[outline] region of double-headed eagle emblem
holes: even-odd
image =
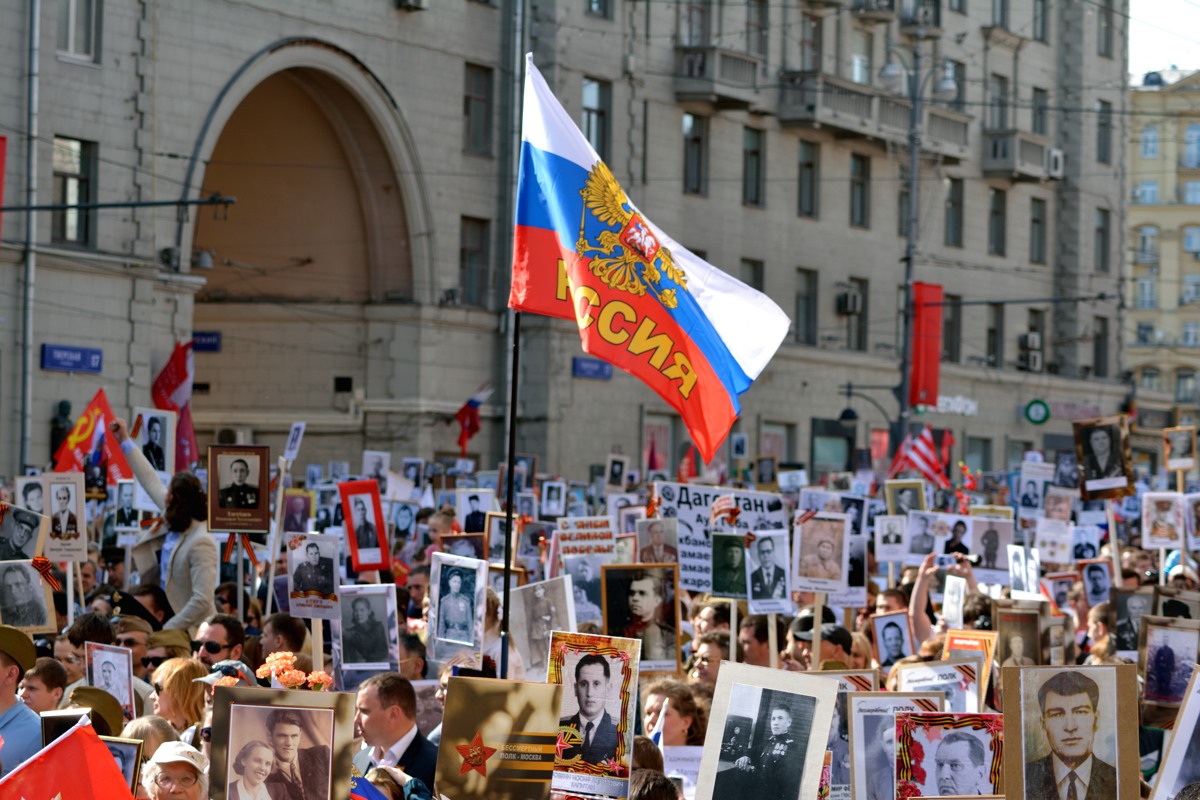
[[[641,297],[650,292],[665,308],[675,308],[678,304],[676,288],[687,292],[686,275],[675,265],[671,252],[661,244],[642,216],[632,210],[628,198],[604,163],[599,161],[590,172],[581,193],[584,203],[576,251],[581,257],[590,256],[589,271],[611,288]],[[585,231],[588,211],[606,227],[590,242]],[[662,286],[664,275],[675,286]]]

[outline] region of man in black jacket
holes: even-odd
[[[410,682],[397,673],[389,672],[370,676],[358,689],[355,704],[355,728],[362,736],[365,747],[353,756],[353,764],[363,775],[373,766],[397,767],[412,777],[419,779],[428,787],[432,787],[439,749],[421,734],[416,726],[416,694]]]
[[[1062,671],[1049,679],[1037,690],[1043,729],[1051,750],[1050,754],[1040,759],[1028,762],[1025,768],[1025,796],[1027,800],[1106,800],[1117,797],[1116,768],[1093,755],[1093,744],[1098,725],[1099,686],[1092,679],[1078,672]]]

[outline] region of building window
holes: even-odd
[[[822,52],[822,17],[806,14],[801,16],[800,61],[800,70],[805,71],[817,71],[821,70]]]
[[[1107,317],[1094,317],[1093,344],[1093,375],[1100,378],[1107,377],[1109,373],[1109,326]]]
[[[1045,200],[1040,198],[1032,198],[1030,207],[1029,252],[1029,259],[1031,263],[1046,264],[1047,245],[1046,236],[1048,227],[1046,216],[1047,206]]]
[[[1137,250],[1135,256],[1136,263],[1156,263],[1158,259],[1158,228],[1154,226],[1143,226],[1137,229]]]
[[[683,29],[681,38],[683,46],[693,47],[706,45],[708,40],[708,5],[707,0],[698,0],[700,1],[687,3],[684,10]]]
[[[611,0],[586,0],[586,10],[589,15],[598,16],[606,18],[611,18],[612,7]]]
[[[1200,166],[1200,125],[1194,124],[1189,124],[1186,129],[1185,138],[1184,163],[1184,168],[1195,168]]]
[[[492,155],[492,119],[493,71],[489,68],[468,63],[465,68],[464,109],[464,125],[465,141],[464,145],[466,152],[476,155]]]
[[[911,197],[907,167],[902,166],[899,172],[898,201],[898,236],[907,236],[909,218],[911,211]]]
[[[863,31],[857,30],[852,33],[851,74],[851,80],[856,83],[870,85],[872,81],[872,68],[873,34]]]
[[[1200,181],[1186,181],[1184,187],[1184,202],[1189,205],[1200,204]]]
[[[1048,91],[1035,87],[1032,91],[1032,129],[1033,133],[1044,136],[1049,136]]]
[[[53,148],[53,203],[60,205],[81,205],[97,202],[94,191],[95,143],[55,136]],[[95,210],[67,209],[52,212],[51,227],[52,242],[88,247],[94,244]]]
[[[757,128],[745,127],[743,142],[743,204],[758,207],[765,207],[765,133]]]
[[[1112,106],[1109,102],[1101,100],[1097,102],[1097,132],[1096,145],[1098,162],[1107,164],[1111,163],[1112,149]]]
[[[1144,367],[1141,371],[1140,381],[1139,382],[1140,388],[1151,390],[1160,391],[1162,387],[1161,371],[1157,368],[1151,367]]]
[[[57,51],[71,57],[92,61],[98,60],[99,0],[58,0],[59,11],[57,37]]]
[[[973,472],[983,472],[992,470],[992,440],[987,438],[967,436],[964,461]]]
[[[1095,216],[1094,255],[1094,267],[1097,272],[1108,272],[1110,264],[1109,252],[1110,248],[1110,212],[1106,209],[1097,209]]]
[[[966,13],[966,0],[949,0],[948,5],[948,10],[964,14]]]
[[[1107,57],[1113,57],[1114,29],[1114,7],[1113,0],[1100,0],[1097,4],[1099,7],[1097,12],[1098,36],[1097,46],[1099,55]]]
[[[761,292],[764,286],[764,265],[761,260],[749,259],[741,259],[741,271],[740,278],[743,283]]]
[[[1149,125],[1142,129],[1141,142],[1141,157],[1144,159],[1157,159],[1159,156],[1159,133],[1157,125]]]
[[[461,221],[460,240],[460,269],[459,292],[460,302],[465,305],[476,306],[484,306],[486,299],[487,278],[489,271],[489,224],[487,220],[468,217],[463,217]]]
[[[1008,120],[1007,116],[1009,92],[1008,87],[1008,78],[993,73],[989,82],[990,95],[989,106],[989,128],[996,130],[1008,129]]]
[[[1195,303],[1200,300],[1200,274],[1184,274],[1180,301],[1180,305],[1185,305]]]
[[[954,111],[965,112],[967,95],[966,64],[958,61],[946,60],[946,66],[949,76],[953,79],[956,89],[955,95],[948,104]]]
[[[800,216],[815,218],[819,217],[820,161],[820,148],[818,144],[801,140],[799,144],[799,189],[798,212]]]
[[[1200,226],[1187,226],[1183,228],[1184,238],[1184,248],[1185,252],[1193,254],[1200,253]]]
[[[988,313],[986,335],[986,351],[988,366],[995,368],[1002,368],[1004,364],[1004,304],[994,303],[988,305]]]
[[[869,283],[867,279],[849,278],[851,292],[860,296],[860,313],[848,316],[847,325],[848,349],[862,352],[866,352],[868,348],[869,290]]]
[[[1196,374],[1194,370],[1190,369],[1179,369],[1176,373],[1176,402],[1181,403],[1196,403],[1198,398],[1197,393]]]
[[[582,85],[582,113],[581,128],[583,133],[602,160],[608,161],[609,156],[609,110],[611,106],[611,85],[607,82],[584,77]]]
[[[852,153],[850,165],[850,224],[855,227],[870,228],[870,157]]]
[[[955,247],[963,247],[964,239],[964,180],[956,178],[945,178],[944,182],[945,190],[945,234],[944,241],[945,245]]]
[[[684,151],[684,182],[683,191],[688,194],[706,195],[707,191],[708,122],[708,118],[684,112],[682,120],[682,128]]]
[[[751,54],[766,58],[768,51],[768,38],[769,24],[767,0],[747,0],[746,37],[746,50]]]
[[[945,294],[943,298],[942,315],[942,346],[941,361],[951,363],[958,363],[961,358],[962,318],[961,296]]]
[[[1135,189],[1133,199],[1136,204],[1156,204],[1159,202],[1158,197],[1158,182],[1154,180],[1139,181],[1138,187]],[[1200,182],[1196,185],[1200,188]]]
[[[799,268],[797,272],[796,303],[795,336],[796,342],[800,344],[817,345],[817,301],[818,273],[814,270]]]
[[[1037,41],[1044,42],[1048,42],[1048,23],[1047,0],[1033,0],[1032,37]]]
[[[1151,344],[1154,337],[1154,324],[1147,322],[1138,322],[1136,325],[1136,344],[1143,345]]]
[[[785,423],[762,422],[758,452],[763,456],[776,458],[776,464],[792,460],[794,433],[794,426]]]
[[[1200,346],[1200,323],[1196,322],[1186,322],[1183,324],[1182,343],[1183,346],[1193,348]]]
[[[1009,18],[1009,5],[1008,0],[992,0],[992,25],[998,27],[1007,29]]]
[[[1157,278],[1150,276],[1142,276],[1137,279],[1135,307],[1142,310],[1153,309],[1157,308],[1158,303],[1157,292]]]
[[[1006,191],[989,187],[988,252],[993,255],[998,255],[1002,256],[1006,254]]]

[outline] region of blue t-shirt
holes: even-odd
[[[41,749],[41,727],[39,715],[14,696],[15,704],[0,716],[0,735],[3,739],[3,744],[0,748],[0,778],[4,777],[19,765],[33,756]]]

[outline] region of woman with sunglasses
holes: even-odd
[[[191,744],[196,742],[198,729],[203,717],[204,707],[204,684],[194,680],[208,676],[209,670],[197,659],[174,658],[166,661],[153,672],[153,681],[154,692],[151,696],[154,713],[166,719],[181,735],[182,740]]]

